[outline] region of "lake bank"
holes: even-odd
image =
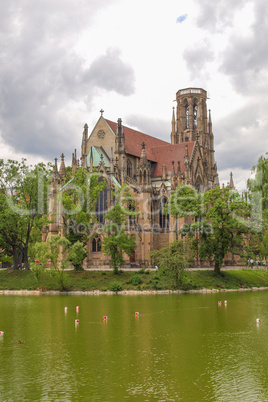
[[[175,285],[174,280],[167,272],[154,270],[154,271],[141,270],[137,272],[127,271],[120,271],[117,275],[110,271],[84,271],[80,272],[70,271],[43,271],[38,273],[38,276],[35,272],[20,270],[16,271],[0,270],[0,294],[9,294],[10,291],[19,292],[35,292],[38,294],[60,294],[56,292],[63,292],[67,294],[77,294],[77,292],[90,295],[107,294],[164,294],[185,292],[192,293],[202,293],[226,291],[238,291],[264,289],[268,288],[268,271],[263,269],[253,269],[231,270],[222,271],[220,275],[216,275],[212,270],[197,270],[185,271],[177,287]]]
[[[217,293],[238,292],[261,291],[267,291],[268,287],[254,287],[252,288],[226,289],[212,289],[186,290],[188,291],[180,290],[149,290],[145,291],[135,290],[125,290],[117,292],[111,291],[102,291],[98,290],[92,291],[58,291],[26,290],[4,290],[0,291],[0,295],[35,296],[57,295],[84,296],[114,295],[126,295],[130,296],[141,295],[157,295],[180,294],[204,294]]]

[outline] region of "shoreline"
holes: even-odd
[[[116,292],[107,290],[108,291],[93,290],[95,291],[56,291],[28,290],[0,290],[0,295],[8,295],[31,296],[49,296],[58,295],[77,296],[81,296],[118,295],[157,295],[185,294],[202,294],[221,293],[234,292],[257,291],[263,291],[268,290],[268,287],[254,287],[250,288],[226,289],[206,289],[206,288],[195,290],[197,289],[189,290],[138,290],[124,290]]]

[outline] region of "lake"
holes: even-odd
[[[99,296],[0,296],[0,330],[5,332],[0,338],[0,401],[26,400],[61,401],[180,401],[268,401],[268,291],[254,292],[235,292],[204,294],[145,295],[125,296],[121,295]],[[257,325],[256,318],[261,318],[261,323]]]

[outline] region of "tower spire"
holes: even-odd
[[[176,128],[175,113],[175,109],[173,106],[172,119],[172,123],[171,140],[171,144],[175,144],[177,142],[176,139]]]
[[[66,169],[65,165],[64,158],[65,157],[63,153],[61,155],[61,162],[59,172],[59,176],[60,174],[61,178],[64,176],[66,176]]]

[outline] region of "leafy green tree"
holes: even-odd
[[[68,260],[68,256],[67,249],[70,243],[66,238],[59,235],[50,235],[46,242],[42,242],[36,243],[34,249],[36,262],[32,264],[32,269],[34,273],[37,280],[38,281],[40,277],[41,273],[40,265],[44,270],[46,266],[49,266],[49,273],[58,284],[61,290],[66,289],[68,280],[66,273],[63,268],[65,268],[67,264]]]
[[[50,173],[50,168],[41,163],[33,167],[26,165],[26,160],[24,159],[20,162],[12,160],[8,160],[6,164],[3,159],[0,162],[0,246],[7,254],[12,256],[14,269],[18,268],[23,262],[27,270],[29,268],[28,259],[28,252],[30,243],[36,241],[36,236],[32,235],[38,231],[40,236],[42,227],[46,219],[48,186]]]
[[[184,239],[185,246],[187,246],[187,252],[190,257],[191,262],[194,264],[199,258],[199,253],[201,233],[209,231],[208,223],[204,218],[204,194],[199,192],[194,188],[188,185],[180,184],[171,195],[167,206],[167,210],[172,216],[176,218],[176,240],[178,240],[178,235],[181,235]],[[178,218],[186,218],[187,222],[179,230],[177,222]]]
[[[249,215],[247,204],[243,201],[238,192],[232,190],[228,187],[216,187],[204,193],[204,215],[209,220],[205,223],[211,224],[211,230],[206,230],[201,233],[201,241],[200,254],[201,258],[212,258],[214,262],[214,272],[219,275],[225,255],[229,252],[237,255],[244,256],[246,247],[245,236],[249,231],[247,224]]]
[[[87,254],[87,252],[82,242],[77,241],[77,242],[71,245],[68,250],[68,254],[67,259],[71,262],[77,272],[78,271],[83,270],[82,265],[83,262]]]
[[[173,242],[170,246],[161,249],[152,251],[151,255],[154,262],[159,268],[161,270],[165,270],[168,274],[176,286],[176,288],[183,285],[184,274],[185,270],[189,265],[184,247],[184,244],[182,240]]]
[[[95,172],[91,174],[81,167],[80,168],[69,181],[69,175],[61,191],[61,198],[64,210],[63,216],[64,230],[65,235],[72,244],[76,243],[77,241],[81,242],[85,245],[89,238],[95,222],[97,221],[95,212],[96,204],[101,192],[103,191],[106,186],[106,182],[101,175]]]
[[[120,195],[117,191],[115,198],[115,203],[105,215],[105,224],[102,230],[104,237],[102,241],[102,249],[105,254],[111,258],[111,264],[114,270],[114,273],[118,273],[118,269],[123,263],[123,252],[130,256],[131,256],[135,248],[135,235],[131,235],[126,231],[127,223],[127,217],[136,213],[132,208],[131,210],[127,208],[127,204],[134,202],[129,193],[124,192],[126,188],[122,188]]]
[[[252,229],[249,247],[250,251],[257,256],[266,260],[268,259],[268,156],[268,152],[265,156],[261,156],[258,161],[257,165],[253,167],[252,171],[256,175],[247,182],[248,191],[246,195],[252,218],[253,224],[251,225]]]

